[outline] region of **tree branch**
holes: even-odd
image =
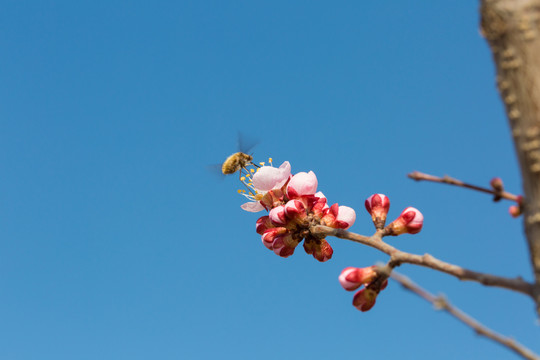
[[[477,334],[488,338],[510,349],[524,358],[530,360],[539,360],[540,357],[524,346],[511,338],[502,335],[488,328],[450,303],[443,295],[435,296],[413,282],[407,277],[392,271],[390,276],[392,279],[398,282],[405,288],[411,291],[434,305],[437,310],[444,310],[466,325],[473,329]]]
[[[350,232],[342,229],[336,229],[326,226],[318,225],[309,229],[313,236],[321,238],[328,236],[332,236],[356,242],[372,247],[385,253],[391,257],[389,264],[393,267],[398,266],[403,263],[415,264],[426,267],[452,275],[461,280],[475,281],[487,286],[499,287],[513,290],[533,297],[533,285],[525,281],[521,278],[507,278],[473,271],[439,260],[428,254],[420,255],[412,254],[401,251],[383,241],[381,235],[380,231],[369,237]]]
[[[523,184],[524,204],[524,223],[535,279],[534,297],[537,307],[537,312],[540,316],[540,0],[480,0],[481,29],[492,51],[497,73],[497,83],[501,98],[504,103],[520,166]]]
[[[485,188],[478,186],[466,183],[460,180],[452,178],[446,175],[443,177],[439,177],[415,171],[408,174],[407,176],[412,179],[418,181],[428,181],[442,183],[466,188],[486,193],[492,194],[496,198],[498,197],[514,201],[518,201],[518,196],[508,192],[504,191],[497,191],[493,189]]]

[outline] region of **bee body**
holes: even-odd
[[[247,165],[252,162],[253,158],[251,155],[246,154],[242,152],[238,152],[231,155],[223,162],[222,167],[222,173],[226,175],[232,174],[239,171]]]

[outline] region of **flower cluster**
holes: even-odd
[[[362,289],[356,292],[353,298],[353,306],[363,312],[370,310],[375,305],[376,299],[380,291],[387,287],[388,281],[385,277],[384,279],[376,272],[376,266],[372,266],[363,268],[347,267],[341,273],[339,277],[339,281],[343,288],[348,291],[354,291],[364,285]]]
[[[341,273],[339,277],[339,281],[343,288],[348,291],[353,291],[363,286],[363,288],[355,293],[353,300],[353,306],[363,312],[370,310],[375,304],[378,295],[388,284],[387,276],[377,273],[377,266],[371,266],[363,268],[347,267]],[[383,194],[372,194],[365,202],[366,209],[371,216],[378,233],[382,236],[386,236],[390,235],[394,236],[406,233],[415,234],[421,231],[423,224],[423,216],[420,211],[412,207],[407,207],[400,215],[397,219],[385,227],[386,220],[390,205],[388,197]]]
[[[241,178],[249,192],[241,191],[250,201],[241,206],[245,211],[256,212],[267,209],[269,214],[258,219],[256,223],[256,232],[262,236],[262,241],[265,246],[281,257],[287,257],[293,254],[298,244],[304,239],[303,247],[305,251],[319,261],[323,262],[328,260],[332,257],[333,251],[327,240],[312,236],[309,231],[310,226],[323,225],[335,228],[346,229],[353,225],[356,218],[355,212],[352,208],[335,204],[329,206],[323,193],[317,190],[318,182],[314,172],[300,172],[292,176],[290,163],[286,161],[278,168],[271,166],[263,166],[254,171],[253,177]]]

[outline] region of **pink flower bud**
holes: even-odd
[[[503,183],[501,178],[497,177],[494,177],[490,182],[491,187],[496,191],[502,191],[504,187],[503,188]]]
[[[316,259],[321,262],[324,262],[332,258],[333,253],[333,250],[330,245],[326,240],[322,239],[318,245],[314,247],[313,256]]]
[[[490,182],[491,187],[492,187],[495,192],[493,199],[496,202],[501,200],[502,198],[501,194],[503,193],[504,189],[504,188],[502,180],[498,177],[494,177]]]
[[[523,197],[520,195],[519,195],[516,200],[517,205],[513,205],[509,207],[509,212],[512,217],[516,218],[520,216],[522,214],[523,210]]]
[[[520,207],[516,205],[513,205],[509,207],[509,212],[512,217],[516,218],[520,216],[521,215],[521,211]]]
[[[320,191],[319,191],[315,193],[314,196],[315,198],[320,199],[324,199],[326,203],[326,196]]]
[[[390,202],[388,198],[383,194],[373,194],[365,201],[365,205],[366,209],[370,214],[375,225],[377,229],[382,229],[386,221],[387,214],[390,206]]]
[[[282,225],[286,224],[287,220],[285,214],[284,206],[280,205],[279,206],[272,208],[269,213],[269,218],[273,224],[278,225]]]
[[[292,199],[302,196],[309,195],[313,195],[316,193],[318,182],[315,174],[311,171],[308,173],[302,172],[298,173],[291,178],[287,186],[287,190],[286,191],[289,198]]]
[[[339,205],[336,203],[323,212],[324,214],[321,221],[321,224],[331,227],[336,228],[338,228],[336,219],[338,215],[339,211]]]
[[[353,305],[359,310],[363,312],[370,310],[375,304],[378,293],[374,290],[366,288],[359,290],[354,296],[353,299]]]
[[[309,237],[305,239],[303,246],[307,254],[313,255],[313,257],[319,261],[324,262],[330,259],[333,254],[333,250],[329,244],[325,239],[318,240],[313,238]]]
[[[263,234],[267,229],[275,227],[272,223],[269,218],[269,216],[263,216],[258,219],[256,223],[256,232],[261,235],[263,235]]]
[[[422,213],[417,209],[412,207],[408,207],[401,213],[399,217],[390,224],[385,229],[389,235],[399,235],[404,233],[415,234],[419,232],[422,228],[424,219]]]
[[[306,216],[304,204],[301,201],[297,200],[290,200],[285,204],[284,209],[285,215],[289,218],[301,217],[305,217]]]
[[[276,239],[276,237],[281,236],[287,233],[288,231],[286,228],[282,227],[277,227],[273,228],[270,228],[266,230],[263,234],[261,238],[263,243],[268,249],[273,250],[273,244]]]
[[[352,291],[357,289],[364,284],[370,283],[372,281],[376,278],[377,274],[375,271],[375,266],[369,266],[371,267],[362,268],[348,267],[343,270],[339,277],[339,281],[343,288],[348,291]]]
[[[356,214],[354,210],[354,209],[351,208],[346,206],[339,206],[338,213],[337,217],[336,218],[337,227],[344,229],[347,229],[351,227],[354,223],[356,218]]]
[[[326,197],[324,197],[321,192],[318,192],[315,196],[315,200],[313,204],[312,205],[311,212],[318,218],[322,218],[323,215],[329,210],[329,206],[328,206]],[[322,196],[318,196],[318,195],[322,195]]]
[[[347,229],[353,225],[355,221],[356,217],[356,213],[352,208],[345,206],[340,206],[336,203],[330,207],[322,210],[323,214],[321,222],[322,224],[330,227],[337,228]]]
[[[293,239],[289,233],[285,235],[276,237],[274,242],[272,245],[274,253],[280,256],[285,258],[293,254],[295,249],[299,242]]]

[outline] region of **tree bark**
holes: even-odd
[[[497,73],[497,85],[506,110],[521,170],[523,184],[524,208],[524,227],[535,278],[535,287],[533,293],[537,312],[540,316],[540,0],[481,0],[481,29],[492,51]]]

